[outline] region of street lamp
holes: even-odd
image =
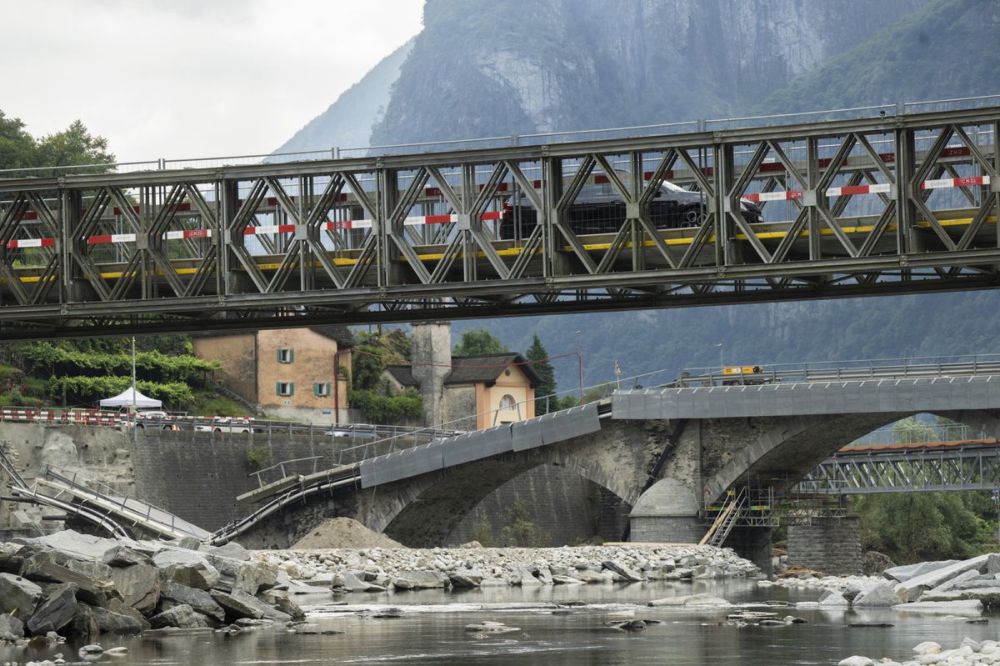
[[[719,349],[719,359],[720,371],[725,367],[724,358],[724,343],[720,342],[713,345]]]

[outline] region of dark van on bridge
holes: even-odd
[[[594,178],[605,182],[595,182],[585,186],[567,212],[571,228],[577,234],[616,233],[624,222],[627,208],[618,193],[606,178]],[[700,226],[706,217],[706,202],[703,193],[686,189],[665,179],[649,206],[649,218],[656,229],[674,229]],[[509,205],[505,207],[499,226],[499,238],[503,240],[522,239],[529,237],[537,224],[537,212],[533,206],[523,203],[517,206]],[[758,205],[747,199],[741,199],[741,212],[749,223],[754,224],[762,221],[762,212]]]

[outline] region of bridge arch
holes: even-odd
[[[625,424],[604,424],[610,426],[598,434],[526,451],[493,457],[363,493],[372,499],[360,507],[358,519],[374,530],[383,531],[389,536],[409,546],[439,545],[444,542],[466,516],[487,497],[505,484],[530,470],[546,465],[556,466],[572,472],[610,493],[630,507],[637,500],[641,481],[636,471],[646,467],[633,464],[622,465],[624,457],[635,457],[635,451],[629,451],[629,442],[636,441],[634,436],[625,436],[625,431],[636,429]]]
[[[703,501],[714,501],[742,479],[750,480],[756,485],[773,487],[782,491],[796,483],[823,460],[848,443],[872,431],[912,414],[908,413],[874,413],[866,414],[832,415],[760,419],[752,443],[733,452],[716,469],[709,466],[704,477]],[[710,422],[707,437],[711,448],[712,426]]]

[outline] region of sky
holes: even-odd
[[[78,118],[94,133],[107,137],[118,162],[269,153],[322,111],[384,57],[420,31],[423,0],[85,0],[0,0],[0,14],[6,18],[0,45],[0,111],[21,119],[34,136],[60,131]]]

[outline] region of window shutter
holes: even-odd
[[[290,363],[294,362],[294,349],[289,349],[288,352],[288,363]]]
[[[293,396],[294,394],[294,382],[289,382],[288,385],[289,390],[288,395],[289,396]]]

